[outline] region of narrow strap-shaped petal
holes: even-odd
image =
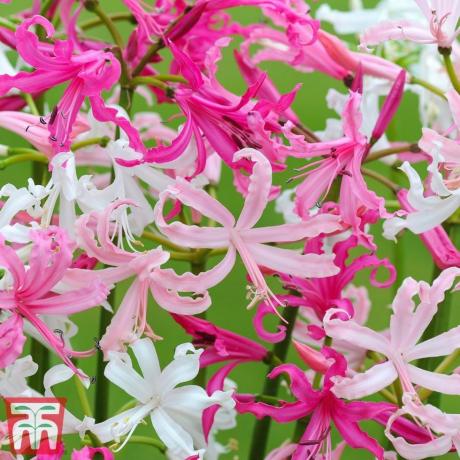
[[[148,402],[152,396],[153,392],[150,384],[140,376],[132,366],[130,361],[124,360],[118,355],[116,355],[111,358],[104,371],[105,377],[113,383],[122,389],[131,396],[144,404]]]
[[[296,366],[292,364],[283,364],[273,369],[268,376],[271,379],[277,378],[280,374],[285,373],[289,376],[290,382],[290,388],[294,396],[301,401],[306,402],[311,402],[319,399],[319,393],[313,390],[310,382],[304,372]]]
[[[158,356],[153,342],[147,338],[143,338],[134,342],[131,346],[144,378],[148,382],[154,383],[159,379],[161,372]]]
[[[22,262],[14,250],[10,247],[6,245],[2,237],[0,235],[0,266],[6,269],[11,275],[13,279],[13,289],[16,290],[24,283],[25,277],[25,271],[24,266]]]
[[[446,375],[421,369],[408,363],[407,368],[412,382],[428,389],[445,394],[460,395],[460,375],[456,374]]]
[[[162,394],[166,394],[180,384],[193,380],[198,374],[200,366],[200,356],[203,350],[195,350],[190,344],[189,345],[193,351],[189,353],[184,349],[186,351],[181,351],[178,346],[174,360],[165,367],[159,380],[159,387]],[[184,346],[188,344],[183,344]]]
[[[101,304],[107,297],[109,290],[104,283],[94,279],[87,287],[76,290],[63,293],[32,301],[27,302],[27,307],[39,314],[52,314],[67,315],[83,311]]]
[[[384,450],[375,439],[371,437],[359,427],[357,423],[350,420],[347,416],[346,411],[333,414],[333,420],[336,427],[342,437],[351,448],[358,449],[364,449],[370,452],[379,460],[383,460]]]
[[[195,454],[193,439],[189,433],[183,429],[181,425],[176,422],[165,410],[160,407],[151,412],[151,422],[158,436],[167,447],[169,452],[179,458],[187,458]]]
[[[258,265],[267,267],[275,271],[301,277],[314,277],[321,278],[336,275],[340,269],[333,264],[334,255],[324,254],[300,254],[295,251],[267,245],[263,244],[254,243],[246,245],[249,251]]]
[[[446,356],[448,355],[460,347],[460,325],[442,334],[420,343],[404,354],[406,360],[411,361],[422,358],[442,356]]]
[[[279,243],[286,242],[293,242],[308,238],[314,237],[320,235],[321,233],[328,234],[341,229],[340,217],[330,214],[322,214],[313,217],[303,222],[266,227],[253,228],[239,232],[246,242],[255,243],[264,243],[275,242]]]
[[[376,393],[391,384],[398,376],[395,367],[391,361],[387,361],[373,366],[365,372],[356,374],[352,377],[344,377],[337,381],[331,391],[338,397],[349,399],[358,399]]]
[[[233,160],[235,163],[243,159],[248,159],[253,161],[253,165],[252,172],[249,178],[248,190],[242,211],[236,225],[237,230],[247,229],[253,227],[258,221],[262,215],[267,204],[272,183],[272,171],[270,163],[264,155],[255,149],[245,148],[235,153]]]
[[[389,341],[381,334],[358,324],[354,320],[343,321],[338,318],[331,319],[337,310],[329,309],[324,318],[324,325],[327,335],[335,339],[339,339],[358,347],[368,350],[372,350],[387,356],[390,352]]]

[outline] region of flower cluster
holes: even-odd
[[[460,276],[460,253],[454,241],[460,225],[460,59],[459,32],[460,0],[382,0],[371,10],[354,1],[347,12],[304,0],[158,0],[123,0],[121,12],[108,0],[38,0],[22,11],[12,0],[0,0],[0,175],[0,396],[6,398],[67,396],[62,442],[51,456],[38,447],[35,459],[131,458],[138,451],[143,459],[152,453],[173,460],[214,460],[221,458],[320,460],[356,458],[355,448],[378,460],[436,458],[460,450],[460,415],[442,411],[441,396],[460,394],[460,328],[450,316]],[[9,448],[7,422],[0,421],[0,459],[23,459]],[[432,280],[423,281],[416,263],[421,253],[435,271]],[[296,74],[294,85],[280,92],[286,70]],[[278,430],[287,440],[280,445],[272,444],[270,433]],[[384,307],[387,294],[394,297],[388,310]],[[248,423],[253,427],[251,442],[246,434]]]

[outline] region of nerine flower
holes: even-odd
[[[286,423],[305,417],[310,416],[307,427],[293,453],[292,460],[314,459],[318,455],[323,454],[327,458],[331,458],[331,427],[333,423],[346,443],[356,449],[365,449],[372,453],[378,460],[383,460],[384,450],[379,444],[359,427],[358,422],[367,419],[371,419],[384,412],[394,410],[394,406],[388,403],[360,402],[354,402],[346,403],[335,395],[333,391],[333,378],[344,374],[346,370],[346,363],[343,357],[330,348],[323,348],[322,352],[325,359],[333,361],[326,373],[322,390],[314,390],[304,371],[292,364],[284,364],[275,368],[267,377],[275,378],[284,373],[288,375],[290,382],[290,389],[297,401],[291,402],[281,401],[281,406],[274,406],[260,402],[255,402],[255,398],[251,395],[235,395],[237,412],[244,413],[251,413],[259,418],[267,416],[280,423]]]
[[[32,246],[29,258],[29,266],[26,268],[16,252],[2,240],[0,244],[0,265],[7,271],[0,293],[2,308],[8,311],[22,322],[22,318],[27,319],[37,330],[67,365],[77,371],[70,358],[74,356],[86,356],[87,352],[77,352],[67,348],[59,335],[57,335],[40,319],[39,315],[66,315],[86,310],[99,305],[106,299],[108,292],[106,286],[93,275],[91,282],[84,287],[59,294],[55,294],[53,290],[72,263],[72,254],[71,245],[64,231],[56,227],[50,227],[45,230],[31,230],[30,235]],[[7,327],[7,323],[2,323],[0,330]]]
[[[178,178],[174,185],[161,193],[154,211],[156,224],[162,233],[175,243],[192,248],[213,248],[224,247],[228,249],[224,259],[212,269],[199,275],[200,279],[209,280],[215,285],[228,274],[233,266],[238,252],[247,270],[255,289],[253,303],[264,298],[272,304],[276,297],[269,288],[259,267],[263,266],[275,271],[303,277],[319,277],[332,276],[338,272],[332,261],[333,255],[301,254],[294,251],[265,244],[272,242],[280,243],[297,241],[323,233],[330,233],[341,228],[337,216],[329,215],[321,215],[310,219],[306,222],[268,227],[253,228],[261,216],[267,203],[271,187],[271,169],[269,161],[258,151],[251,149],[243,149],[236,153],[233,158],[235,162],[245,159],[255,162],[249,180],[248,192],[241,215],[236,223],[233,216],[222,204],[202,190],[198,190],[184,180]],[[218,222],[223,227],[189,226],[177,221],[168,224],[162,216],[167,198],[175,199]]]
[[[428,389],[446,394],[460,394],[460,375],[456,374],[446,375],[421,369],[410,362],[423,358],[448,355],[459,347],[460,339],[460,325],[424,342],[418,343],[424,332],[437,312],[439,303],[443,301],[445,293],[452,285],[460,272],[460,268],[450,268],[443,271],[430,287],[425,281],[416,282],[413,278],[407,278],[397,292],[392,304],[393,313],[391,318],[389,336],[360,325],[353,320],[344,320],[336,316],[335,310],[329,310],[324,320],[324,326],[328,336],[367,350],[372,350],[386,357],[386,361],[376,364],[363,373],[336,379],[333,391],[337,396],[352,399],[360,398],[377,392],[386,387],[399,378],[405,392],[415,394],[414,383]],[[417,307],[412,299],[417,295],[421,300]]]
[[[112,241],[113,237],[120,236],[120,227],[112,225],[113,215],[135,204],[126,200],[113,203],[102,212],[92,212],[80,217],[76,230],[79,246],[91,256],[106,264],[108,268],[91,271],[72,269],[68,271],[65,280],[69,285],[84,285],[95,275],[109,285],[134,277],[133,281],[100,342],[102,348],[106,355],[110,351],[123,351],[126,343],[131,343],[146,333],[152,337],[156,337],[146,320],[149,291],[160,306],[170,312],[181,314],[194,314],[202,312],[210,306],[210,298],[206,291],[211,286],[200,281],[200,277],[191,273],[178,275],[171,269],[164,269],[160,267],[168,261],[170,255],[160,247],[144,252],[129,252],[115,245]],[[179,296],[180,291],[199,294],[194,296]]]
[[[460,17],[460,3],[456,0],[415,0],[426,20],[426,24],[415,22],[409,19],[403,19],[383,22],[371,27],[364,32],[361,37],[361,46],[376,45],[385,41],[392,40],[409,40],[417,43],[426,44],[437,44],[438,47],[449,48],[459,34],[459,29],[457,29],[457,24]]]
[[[98,50],[89,50],[75,55],[72,40],[57,40],[54,46],[50,45],[43,47],[35,33],[28,31],[30,27],[37,24],[44,28],[48,37],[52,37],[55,31],[53,26],[46,18],[37,15],[23,21],[18,27],[16,33],[16,45],[19,55],[29,64],[36,69],[32,72],[20,72],[13,76],[5,75],[0,75],[0,95],[5,95],[11,88],[16,88],[27,93],[34,93],[46,90],[64,82],[71,81],[60,101],[47,119],[43,118],[39,121],[47,124],[54,153],[70,150],[70,135],[79,110],[85,98],[89,97],[91,103],[103,110],[105,106],[100,93],[104,90],[108,90],[118,80],[120,73],[120,66],[119,62],[112,53]]]
[[[171,454],[184,459],[194,455],[202,456],[204,449],[196,450],[191,433],[200,431],[202,412],[209,406],[216,404],[232,406],[231,392],[216,391],[210,397],[201,387],[194,385],[177,386],[195,378],[199,371],[199,359],[202,351],[194,349],[193,345],[187,343],[178,346],[172,362],[161,371],[155,346],[148,338],[135,341],[131,346],[142,373],[142,376],[134,369],[129,354],[112,353],[104,373],[107,379],[122,389],[138,402],[136,406],[97,424],[91,429],[103,443],[113,440],[119,442],[126,435],[125,443],[140,422],[148,416],[158,436],[164,442]]]

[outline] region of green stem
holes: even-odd
[[[3,27],[14,32],[16,31],[16,27],[14,23],[11,22],[5,18],[0,17],[0,27]]]
[[[132,77],[136,77],[141,74],[141,73],[144,68],[151,60],[155,54],[164,47],[164,43],[162,39],[159,39],[158,41],[150,46],[146,53],[135,68],[134,69],[132,73]]]
[[[271,422],[271,417],[265,417],[255,422],[252,438],[249,460],[261,460],[265,458]],[[283,313],[283,317],[286,322],[286,334],[284,340],[274,345],[272,354],[284,363],[287,356],[291,339],[293,329],[298,311],[297,307],[286,307]],[[263,389],[261,393],[269,397],[277,395],[280,383],[280,378],[270,379],[266,378]],[[275,366],[271,363],[270,370]]]
[[[131,83],[133,87],[141,85],[148,85],[156,87],[165,91],[172,91],[172,90],[164,81],[160,80],[155,77],[151,76],[139,76],[132,78]]]
[[[366,168],[362,167],[361,172],[365,175],[379,182],[388,188],[395,194],[399,191],[400,187],[389,179],[373,170]]]
[[[95,403],[95,408],[94,413],[96,422],[101,422],[107,419],[109,399],[109,382],[104,373],[105,366],[103,353],[101,350],[97,356],[96,380]],[[112,317],[112,313],[101,307],[100,309],[99,328],[99,338],[104,335]],[[115,287],[110,293],[108,299],[109,304],[113,307],[115,303]]]
[[[102,147],[106,147],[110,141],[110,139],[107,135],[102,137],[90,138],[82,141],[76,142],[71,145],[71,151],[75,151],[79,149],[87,147],[87,146],[98,145]]]
[[[16,164],[27,162],[34,162],[46,165],[48,164],[48,158],[45,156],[37,152],[38,153],[29,153],[19,154],[0,160],[0,170],[4,169],[9,166]],[[41,183],[41,177],[39,183]]]
[[[444,99],[446,99],[446,97],[444,91],[438,87],[424,80],[414,76],[411,76],[410,81],[411,84],[414,84],[423,87],[434,94]]]
[[[24,99],[28,105],[32,114],[39,117],[40,113],[34,100],[30,93],[23,93],[22,95]]]
[[[159,440],[154,438],[152,438],[145,436],[138,436],[132,435],[128,442],[128,443],[141,444],[148,445],[157,449],[162,453],[165,454],[167,450],[166,446]]]
[[[122,12],[118,12],[120,13],[115,13],[107,15],[111,22],[121,21],[126,20],[131,22],[134,20],[135,22],[134,16],[130,13]],[[101,18],[98,17],[79,24],[79,28],[84,31],[98,26],[104,24]]]
[[[460,94],[460,82],[457,76],[451,57],[451,48],[438,48],[439,52],[443,57],[445,67],[450,80],[455,90]]]
[[[191,253],[188,249],[181,246],[175,244],[171,242],[167,239],[161,235],[158,234],[150,231],[144,231],[142,234],[142,238],[155,242],[163,246],[178,252]]]
[[[158,80],[166,82],[168,82],[187,83],[187,81],[183,76],[174,74],[159,74],[154,76]]]
[[[364,161],[364,163],[377,160],[394,154],[401,153],[409,151],[415,153],[420,152],[420,149],[417,144],[405,144],[402,146],[397,147],[393,147],[372,152],[372,153],[368,155]]]

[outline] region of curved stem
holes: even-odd
[[[446,97],[444,91],[440,88],[424,80],[414,76],[411,76],[410,81],[411,84],[414,84],[422,87],[426,89],[436,95],[444,99],[446,99]]]
[[[377,160],[394,154],[408,152],[417,153],[421,151],[417,144],[413,143],[409,144],[405,144],[401,146],[397,147],[392,147],[385,149],[375,151],[368,155],[364,161],[364,163]]]
[[[166,446],[159,440],[154,438],[152,438],[145,436],[138,436],[132,435],[128,442],[129,443],[131,443],[148,445],[157,449],[162,453],[165,454],[167,450]]]
[[[267,446],[271,421],[271,417],[265,417],[256,421],[254,427],[249,458],[251,460],[261,460],[265,457],[265,453]],[[298,307],[285,307],[283,317],[286,322],[286,334],[284,340],[275,344],[273,348],[273,355],[283,362],[286,358],[291,340],[292,333],[297,315],[298,311]],[[273,397],[277,394],[281,379],[279,378],[271,379],[266,378],[261,394],[268,397]],[[272,363],[270,370],[275,367]]]
[[[365,175],[381,183],[391,190],[394,194],[398,194],[397,193],[400,189],[400,187],[389,179],[382,175],[372,170],[362,167],[361,172]]]
[[[29,153],[19,154],[0,160],[0,170],[4,169],[9,166],[16,164],[27,162],[35,162],[47,165],[48,163],[48,158],[45,156],[37,152],[38,153]]]
[[[98,145],[102,147],[106,147],[110,141],[110,139],[107,135],[102,137],[90,138],[82,141],[76,142],[71,145],[71,151],[75,151],[82,148],[93,145]]]
[[[439,49],[440,52],[443,57],[444,62],[447,73],[452,84],[452,85],[457,92],[458,93],[460,93],[460,82],[457,76],[451,57],[451,50],[449,49]]]
[[[131,22],[134,20],[134,16],[130,13],[122,12],[118,12],[120,13],[115,13],[107,15],[111,22],[121,21],[126,20]],[[104,24],[101,18],[97,17],[79,24],[79,28],[84,31],[98,26]]]
[[[153,232],[145,230],[142,234],[142,238],[155,242],[163,246],[171,249],[175,251],[182,252],[186,254],[190,253],[190,252],[187,248],[177,245],[173,243],[163,236]]]
[[[162,39],[159,39],[158,41],[150,46],[148,50],[140,61],[134,69],[132,73],[133,78],[139,75],[140,75],[144,68],[151,60],[154,55],[160,50],[164,47],[164,43]]]

